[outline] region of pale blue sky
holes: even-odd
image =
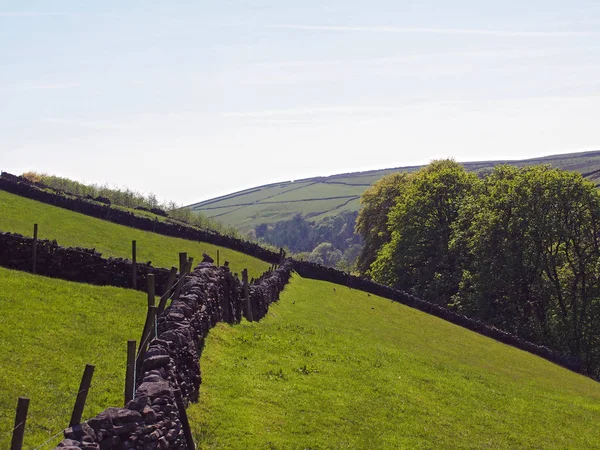
[[[459,160],[514,159],[565,152],[600,149],[600,1],[382,1],[92,1],[0,1],[0,170],[19,173],[34,170],[70,177],[85,182],[107,183],[155,193],[161,198],[188,203],[260,184],[311,176],[425,163],[434,158],[453,157]]]

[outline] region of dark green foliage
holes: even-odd
[[[293,219],[278,222],[273,225],[262,224],[256,227],[254,238],[277,247],[284,247],[291,251],[308,260],[333,267],[338,266],[348,270],[352,268],[360,247],[360,236],[354,233],[354,224],[357,216],[357,212],[345,212],[338,215],[326,217],[317,223],[310,222],[298,213]]]
[[[462,312],[532,341],[566,353],[580,360],[585,371],[596,376],[600,374],[600,207],[600,196],[594,185],[579,174],[544,166],[516,167],[498,166],[481,181],[453,161],[437,161],[397,184],[398,195],[388,215],[387,228],[388,241],[378,248],[369,272],[375,280],[412,292],[434,302],[455,307]],[[365,249],[380,244],[382,234],[366,233]]]
[[[448,160],[434,162],[411,177],[409,182],[403,188],[388,216],[388,232],[391,237],[390,241],[382,247],[370,269],[370,273],[376,281],[391,285],[417,294],[428,300],[446,305],[458,288],[458,257],[450,247],[453,223],[457,219],[462,200],[474,192],[480,182],[474,174],[468,172],[458,163]]]
[[[69,194],[105,201],[107,200],[113,205],[125,208],[140,209],[147,211],[153,210],[161,216],[166,215],[171,219],[204,229],[214,230],[223,234],[239,238],[239,233],[232,227],[225,226],[217,220],[208,218],[198,213],[192,213],[190,209],[179,206],[174,201],[164,202],[159,201],[154,193],[145,194],[126,188],[111,187],[107,185],[85,184],[67,178],[31,172],[21,175],[31,181],[41,183],[53,189],[65,192]]]
[[[600,238],[600,197],[593,184],[584,180],[581,175],[541,166],[519,169],[504,166],[496,169],[485,181],[485,190],[477,200],[463,209],[456,231],[455,247],[466,255],[459,293],[455,295],[455,304],[461,310],[534,341],[541,342],[580,358],[587,372],[594,373],[600,365],[600,301],[600,273],[598,269]]]
[[[361,200],[362,208],[358,215],[356,222],[356,232],[362,236],[364,244],[357,261],[357,268],[362,274],[366,274],[370,267],[377,257],[377,252],[391,240],[387,225],[389,212],[395,204],[397,199],[405,189],[411,177],[408,173],[393,173],[384,177],[363,193]]]

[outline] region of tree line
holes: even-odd
[[[288,220],[279,221],[272,224],[259,224],[247,235],[249,239],[255,239],[259,242],[278,247],[284,247],[293,254],[296,259],[301,259],[349,271],[352,270],[361,248],[361,237],[354,232],[356,218],[358,213],[354,211],[345,211],[339,214],[325,217],[317,222],[311,222],[299,214]]]
[[[600,370],[600,196],[594,184],[584,179],[580,174],[544,166],[517,167],[502,165],[480,178],[452,160],[435,161],[415,173],[398,173],[386,176],[366,191],[361,199],[362,207],[357,219],[356,230],[362,236],[364,244],[356,264],[361,273],[377,281],[412,293],[430,301],[447,306],[528,340],[577,357],[586,373],[598,378]]]
[[[240,237],[239,233],[235,228],[226,226],[217,220],[204,216],[172,201],[160,201],[154,193],[144,194],[128,188],[111,187],[106,184],[102,185],[82,183],[68,178],[34,172],[27,172],[21,175],[30,181],[43,184],[53,189],[65,192],[69,194],[96,199],[107,200],[113,205],[131,209],[136,209],[154,212],[180,222],[200,228],[216,231],[222,234],[234,237]]]

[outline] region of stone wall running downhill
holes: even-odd
[[[270,263],[279,263],[281,259],[281,254],[266,249],[257,244],[237,238],[226,236],[210,230],[203,230],[189,226],[162,221],[136,215],[131,212],[115,208],[110,205],[71,195],[66,195],[60,192],[39,186],[22,177],[18,177],[2,171],[0,177],[0,189],[21,196],[45,203],[115,223],[168,236],[209,243],[241,252]]]
[[[134,399],[123,408],[108,408],[97,416],[65,431],[65,439],[57,446],[62,450],[102,450],[109,449],[132,450],[168,449],[189,450],[180,418],[175,391],[181,392],[184,402],[197,401],[201,382],[199,361],[204,339],[211,328],[221,321],[233,324],[240,322],[245,303],[243,284],[225,267],[216,267],[210,261],[199,264],[185,282],[180,296],[159,316],[157,337],[152,341],[144,357]],[[267,312],[269,305],[278,300],[280,294],[291,277],[292,263],[288,260],[275,270],[266,273],[252,284],[250,291],[250,302],[254,320],[260,320]]]
[[[132,271],[132,261],[120,258],[102,258],[101,254],[93,249],[60,247],[55,241],[43,240],[37,240],[36,273],[40,275],[96,285],[108,285],[125,288],[133,288]],[[32,250],[34,239],[17,234],[0,232],[0,266],[11,269],[32,272]],[[137,283],[137,290],[147,291],[147,274],[154,273],[156,293],[162,296],[168,282],[169,270],[138,262],[136,263]]]
[[[405,305],[435,316],[493,339],[539,356],[573,371],[587,375],[582,369],[581,361],[576,357],[570,356],[530,342],[522,339],[517,336],[488,325],[483,322],[466,316],[449,309],[421,299],[407,293],[372,281],[366,278],[354,276],[345,272],[310,262],[293,261],[293,269],[302,277],[330,282],[370,293]]]

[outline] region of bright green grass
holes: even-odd
[[[266,271],[269,264],[242,253],[210,244],[165,236],[116,224],[11,194],[0,190],[0,230],[20,233],[27,236],[32,236],[34,223],[38,223],[40,238],[57,240],[60,245],[94,248],[106,257],[110,256],[131,258],[131,240],[137,240],[137,261],[142,262],[151,261],[154,267],[165,267],[178,266],[178,252],[187,252],[196,263],[202,261],[202,254],[206,253],[216,259],[216,249],[220,250],[220,262],[229,261],[233,271],[240,272],[243,268],[247,268],[251,277],[256,277]]]
[[[203,375],[200,402],[187,410],[200,448],[270,448],[285,449],[356,448],[373,449],[532,448],[600,448],[600,384],[529,354],[410,308],[348,288],[295,276],[267,317],[259,323],[243,323],[237,326],[220,325],[209,334],[201,361]]]
[[[24,448],[29,449],[36,447],[58,432],[67,427],[85,365],[89,363],[96,366],[92,384],[83,416],[84,420],[95,415],[108,406],[122,406],[126,361],[126,343],[129,338],[139,341],[144,320],[147,300],[143,293],[111,287],[100,287],[31,275],[27,273],[0,268],[0,399],[0,448],[9,449],[18,396],[30,397],[29,412],[26,425]],[[53,448],[56,439],[43,448]]]

